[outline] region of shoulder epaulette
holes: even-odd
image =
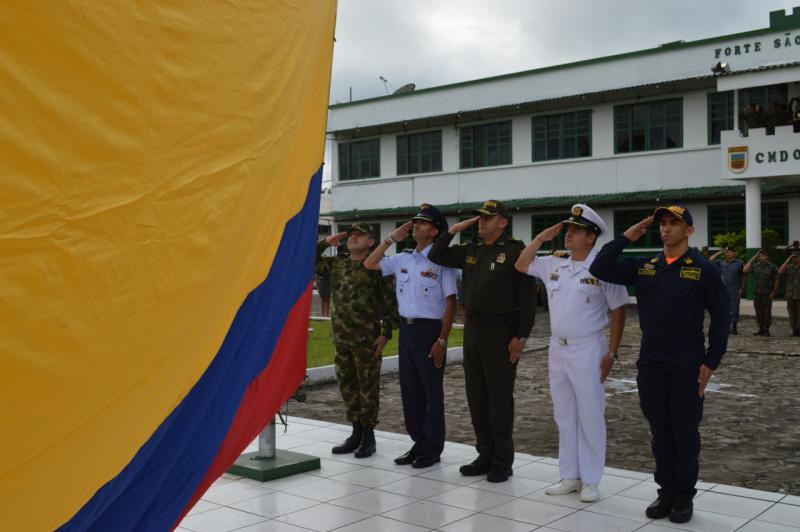
[[[409,248],[407,248],[401,251],[404,253],[413,253],[413,249]]]
[[[559,258],[569,258],[571,254],[569,251],[557,251],[553,253],[553,256]]]

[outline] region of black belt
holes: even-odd
[[[431,322],[440,322],[440,319],[426,318],[410,318],[401,316],[401,322],[405,323],[409,325],[413,325],[414,323]]]
[[[467,311],[466,316],[468,321],[476,325],[514,325],[514,314],[487,314]]]

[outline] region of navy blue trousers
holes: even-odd
[[[401,321],[399,336],[399,373],[403,408],[406,430],[414,442],[414,451],[419,454],[440,455],[444,447],[445,439],[445,424],[443,386],[444,360],[441,368],[436,368],[432,358],[428,358],[431,348],[439,336],[442,324],[441,320],[418,320],[411,324]]]
[[[652,437],[651,446],[656,465],[654,480],[660,487],[659,494],[690,501],[696,493],[695,485],[698,479],[700,443],[699,425],[702,418],[704,400],[698,394],[699,363],[684,363],[655,361],[640,359],[637,364],[638,368],[637,380],[641,409],[649,423]]]

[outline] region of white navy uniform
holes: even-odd
[[[597,252],[593,250],[584,261],[576,262],[567,254],[538,257],[530,264],[527,273],[543,280],[547,292],[551,326],[551,336],[549,348],[549,370],[551,394],[554,406],[554,417],[559,430],[559,466],[562,479],[580,479],[584,484],[595,485],[599,484],[605,462],[606,434],[604,415],[605,402],[604,387],[600,380],[600,362],[608,352],[608,342],[603,332],[608,324],[607,312],[628,303],[628,294],[624,286],[599,281],[590,274],[589,269]]]

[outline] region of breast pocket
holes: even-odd
[[[421,277],[417,284],[417,290],[419,297],[428,300],[438,298],[441,291],[438,280],[422,277]]]
[[[396,277],[397,281],[397,287],[400,294],[407,294],[407,291],[410,290],[410,274],[407,272],[399,272]]]

